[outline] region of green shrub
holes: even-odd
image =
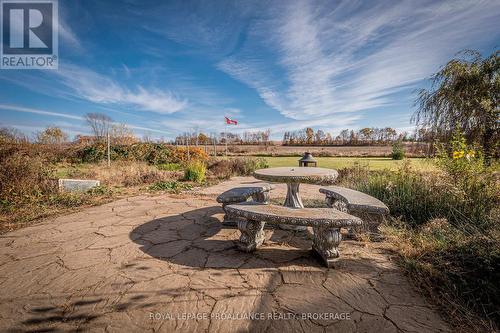
[[[151,164],[157,165],[161,164],[165,164],[171,162],[171,158],[172,154],[171,149],[165,145],[161,144],[152,144],[150,148],[151,148],[147,156],[146,157],[146,161]]]
[[[110,147],[110,159],[114,161],[117,160],[128,160],[129,158],[129,146],[123,145],[114,145]],[[106,159],[107,157],[107,149],[106,151]]]
[[[359,190],[375,197],[382,201],[389,207],[390,211],[393,216],[400,217],[411,226],[416,226],[421,225],[431,219],[445,217],[448,213],[447,206],[449,206],[448,200],[450,199],[446,186],[435,183],[430,179],[433,177],[427,177],[423,174],[414,172],[405,166],[396,172],[386,170],[371,174],[365,181],[358,182],[355,187]]]
[[[191,147],[188,149],[185,147],[174,147],[160,143],[136,143],[129,145],[111,145],[110,150],[110,156],[111,160],[123,160],[144,161],[154,165],[173,163],[186,163],[192,160],[199,160],[204,162],[208,160],[208,156],[202,147]],[[71,149],[71,155],[76,162],[84,162],[95,163],[107,159],[107,143],[99,142],[91,145],[86,145]]]
[[[177,193],[183,190],[188,190],[192,188],[190,184],[184,184],[177,181],[159,181],[161,182],[157,182],[149,187],[150,190],[155,191],[165,191],[170,192]]]
[[[200,161],[194,161],[187,164],[184,174],[184,179],[190,181],[201,183],[205,180],[206,176],[206,167],[204,163]]]
[[[129,153],[129,159],[131,159],[137,161],[148,161],[149,156],[156,146],[156,144],[152,143],[135,143],[129,146],[128,145]]]
[[[106,155],[106,148],[104,144],[99,143],[91,146],[85,146],[80,149],[76,154],[80,161],[86,163],[94,163],[99,162],[105,159]]]
[[[392,151],[391,156],[393,160],[402,160],[405,156],[405,151],[403,145],[401,141],[398,141],[394,143],[392,147]]]
[[[110,195],[113,193],[112,189],[111,189],[106,186],[104,186],[100,185],[102,186],[97,186],[90,189],[86,191],[87,194],[92,195],[102,196],[103,195]]]

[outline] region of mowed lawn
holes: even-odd
[[[391,158],[377,157],[315,157],[318,163],[318,167],[338,169],[349,167],[353,167],[357,163],[362,166],[366,166],[371,170],[381,170],[386,169],[395,170],[403,164],[404,160],[392,160]],[[271,167],[298,166],[299,157],[294,156],[292,157],[265,157]],[[421,158],[408,158],[412,167],[422,170],[432,170],[434,167],[432,160]]]

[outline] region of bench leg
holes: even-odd
[[[333,267],[334,262],[338,259],[339,255],[338,247],[341,241],[342,237],[340,232],[340,228],[323,227],[322,226],[318,227],[314,227],[314,233],[313,250],[317,252],[322,258],[324,262],[327,267]]]
[[[385,218],[384,215],[378,214],[380,215],[374,215],[372,214],[370,219],[368,221],[368,229],[371,241],[378,242],[383,241],[385,238],[381,234],[379,230],[379,225],[383,222]]]
[[[268,204],[269,200],[269,191],[262,191],[264,192],[257,193],[253,195],[252,196],[253,201],[265,204]]]
[[[226,204],[223,204],[222,207],[225,213],[223,219],[222,224],[223,226],[234,227],[238,225],[238,219],[234,217],[229,216],[226,211],[225,206],[226,208]]]
[[[238,245],[239,249],[246,252],[250,252],[256,250],[263,242],[265,237],[263,229],[265,224],[265,222],[256,221],[252,220],[239,220],[238,223],[238,229],[240,230],[241,234]]]
[[[325,199],[326,205],[331,208],[344,212],[349,213],[347,205],[347,203],[343,201],[330,196],[327,196]],[[348,232],[347,237],[350,239],[356,239],[358,234],[360,230],[359,230],[355,227],[350,227],[352,228],[348,228]]]

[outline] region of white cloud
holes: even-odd
[[[500,19],[500,5],[494,0],[466,1],[379,1],[375,2],[343,1],[277,1],[227,4],[170,2],[157,6],[140,8],[137,13],[129,13],[124,22],[136,22],[140,35],[132,42],[140,44],[144,57],[136,67],[118,63],[116,68],[100,72],[100,64],[87,68],[62,62],[59,71],[0,72],[0,79],[17,84],[48,96],[63,97],[75,102],[89,101],[99,108],[128,114],[153,127],[157,124],[171,133],[177,133],[196,127],[208,131],[223,131],[222,116],[231,114],[241,121],[241,126],[231,128],[237,130],[270,128],[275,133],[312,126],[324,129],[343,127],[370,126],[382,123],[395,127],[407,126],[412,104],[410,91],[460,50],[466,48],[486,49],[500,37],[497,23]],[[251,88],[275,112],[262,107],[252,99],[252,94],[244,95],[228,81],[213,79],[218,77],[198,70],[199,65],[215,64],[218,69]],[[81,42],[68,25],[61,22],[61,38],[69,45],[81,46]],[[183,66],[168,60],[175,56],[193,59],[193,66]],[[145,55],[147,46],[157,51],[155,59]],[[87,57],[82,59],[85,63],[95,60]],[[388,118],[392,114],[402,116],[406,117]],[[258,113],[253,114],[252,108],[259,108]],[[152,111],[154,115],[137,111]],[[257,119],[257,114],[267,118]],[[221,6],[225,12],[221,18]]]
[[[6,104],[0,104],[0,110],[16,112],[30,113],[50,117],[62,118],[74,120],[78,120],[82,122],[82,125],[85,121],[85,118],[81,116],[58,112],[47,111],[45,110],[25,107],[21,106]],[[164,130],[155,129],[155,128],[126,124],[129,128],[142,131],[151,132],[162,134],[171,135],[172,132]],[[69,128],[68,123],[60,122],[50,122],[65,128]],[[40,130],[44,128],[44,126],[30,126],[36,130]],[[74,125],[76,124],[71,124],[71,128],[77,129],[75,128],[83,129],[83,127],[78,127]]]
[[[64,66],[60,66],[60,69],[54,73],[64,85],[71,89],[77,97],[85,99],[95,103],[106,104],[110,104],[129,105],[140,110],[149,111],[164,114],[170,114],[181,110],[187,106],[187,101],[176,96],[172,92],[155,88],[149,90],[139,85],[132,90],[125,87],[109,77],[98,73],[88,69],[73,65],[68,65]]]
[[[4,110],[18,112],[37,114],[46,116],[59,117],[70,119],[79,120],[84,120],[83,117],[78,116],[64,113],[54,112],[37,109],[24,107],[13,105],[4,104],[0,104],[0,110]]]
[[[323,117],[344,112],[357,112],[390,105],[398,104],[410,107],[407,100],[400,101],[389,95],[402,90],[410,89],[434,72],[460,49],[471,47],[479,48],[500,35],[496,24],[500,18],[500,5],[495,1],[465,2],[430,2],[426,3],[405,1],[398,3],[390,1],[373,4],[357,2],[342,2],[327,9],[328,4],[311,1],[294,1],[275,4],[270,9],[270,19],[259,21],[252,26],[245,45],[241,50],[219,62],[218,68],[257,91],[263,101],[286,117],[298,120]]]
[[[68,24],[60,17],[59,18],[58,33],[60,38],[62,42],[61,46],[65,46],[69,48],[67,49],[80,51],[83,49],[80,40]]]

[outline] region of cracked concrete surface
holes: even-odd
[[[345,241],[341,244],[341,259],[335,269],[326,269],[311,253],[311,232],[294,233],[266,228],[266,241],[262,248],[251,254],[236,251],[235,244],[240,232],[236,229],[221,228],[222,210],[215,202],[215,195],[230,187],[253,182],[252,178],[239,177],[192,195],[137,196],[57,218],[0,236],[0,331],[25,332],[73,331],[114,332],[174,331],[191,332],[446,332],[451,330],[427,302],[410,287],[409,283],[395,264],[388,244]],[[301,188],[303,197],[321,198],[315,186]],[[281,185],[270,195],[285,196]]]

